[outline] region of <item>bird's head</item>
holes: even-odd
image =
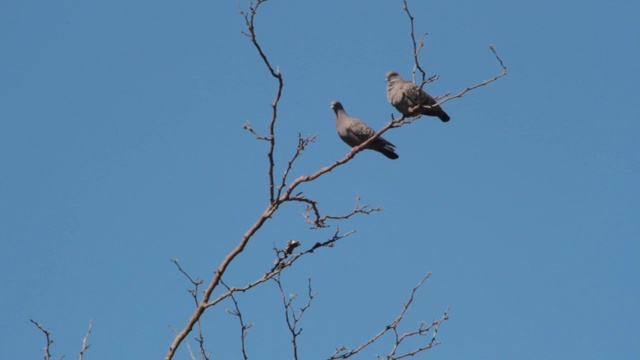
[[[336,110],[343,109],[343,108],[342,104],[338,101],[335,100],[331,102],[331,109]]]
[[[386,81],[389,82],[393,81],[396,79],[401,78],[398,72],[394,71],[389,71],[386,75]]]

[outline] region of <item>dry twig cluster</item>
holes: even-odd
[[[51,336],[52,332],[46,329],[40,324],[36,321],[30,318],[30,322],[35,326],[45,335],[46,343],[44,349],[43,347],[44,360],[50,360],[52,356],[50,350],[51,346],[54,342]],[[91,335],[92,327],[92,323],[90,320],[87,332],[82,340],[82,346],[78,354],[78,360],[83,360],[84,358],[85,351],[89,349],[91,346],[88,342],[89,336]],[[58,358],[61,360],[66,356],[62,355]]]

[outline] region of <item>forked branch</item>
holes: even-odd
[[[257,40],[257,36],[255,30],[255,19],[258,9],[262,3],[266,2],[266,0],[257,0],[255,4],[250,0],[248,13],[240,7],[240,12],[244,19],[248,32],[241,32],[250,39],[272,76],[277,80],[278,84],[275,98],[271,105],[272,109],[272,114],[269,126],[269,135],[267,138],[270,144],[268,153],[269,165],[269,195],[270,203],[273,204],[275,200],[274,167],[275,167],[274,154],[276,142],[275,133],[275,128],[278,112],[278,105],[281,97],[284,84],[282,74],[279,68],[274,68],[268,59],[261,46]]]
[[[389,360],[394,359],[399,359],[411,356],[440,344],[436,340],[438,331],[442,323],[448,319],[448,315],[449,309],[447,309],[442,317],[438,320],[434,320],[430,325],[426,327],[422,324],[416,329],[403,334],[399,334],[397,329],[399,324],[404,320],[406,313],[413,301],[417,291],[432,274],[428,273],[413,289],[407,301],[404,303],[399,315],[383,329],[353,349],[343,346],[338,347],[329,358],[329,360],[346,359],[351,357],[359,353],[382,338],[386,334],[390,332],[394,333],[394,343],[391,350],[384,358]],[[403,341],[414,336],[424,336],[431,333],[430,341],[423,345],[400,354],[398,354],[398,350]],[[381,360],[384,357],[378,356]]]
[[[90,321],[89,324],[87,332],[85,336],[82,341],[82,347],[79,353],[78,360],[83,360],[85,351],[89,349],[91,346],[91,344],[88,344],[88,340],[92,330],[92,321]]]
[[[44,360],[50,360],[51,356],[50,349],[51,345],[55,342],[51,339],[51,332],[46,329],[36,321],[30,318],[30,322],[33,324],[45,335],[46,343],[45,347],[43,348],[44,356]]]
[[[40,324],[36,321],[30,318],[30,322],[35,326],[45,335],[46,343],[45,347],[43,349],[44,357],[43,355],[44,360],[50,360],[52,356],[50,350],[51,346],[54,342],[51,336],[52,335],[51,331],[47,330]],[[85,352],[92,346],[87,343],[92,330],[92,321],[89,322],[88,330],[85,336],[82,340],[82,345],[81,349],[78,354],[78,359],[83,360]],[[58,360],[62,360],[66,355],[62,355]]]
[[[419,70],[421,74],[420,88],[422,89],[424,85],[439,79],[439,75],[434,75],[426,79],[426,73],[421,66],[419,57],[420,53],[424,46],[424,39],[428,33],[423,33],[417,42],[416,40],[414,28],[414,18],[410,11],[407,0],[403,0],[403,9],[406,13],[409,19],[410,25],[410,36],[413,47],[413,52],[414,66],[412,72],[413,82],[417,84],[416,79],[416,70]],[[461,98],[467,93],[475,89],[486,85],[499,79],[507,74],[507,68],[495,49],[494,45],[489,45],[489,47],[502,69],[501,73],[491,78],[471,86],[452,96],[448,93],[442,96],[436,96],[437,103],[431,106],[426,106],[428,108],[438,106],[454,99]],[[402,125],[411,123],[421,116],[417,116],[400,122],[398,125],[392,127],[399,127]],[[417,106],[425,107],[422,103]]]
[[[308,301],[297,313],[293,306],[294,301],[298,296],[295,294],[291,294],[287,297],[282,286],[280,274],[273,279],[277,284],[283,304],[285,316],[285,321],[290,334],[291,334],[291,340],[293,351],[293,360],[299,360],[297,339],[302,332],[302,328],[299,328],[298,325],[304,314],[311,306],[313,300],[317,294],[312,291],[311,282],[311,278],[308,279]]]
[[[253,325],[253,323],[247,324],[245,322],[237,300],[231,290],[231,288],[221,281],[222,285],[226,288],[232,301],[234,305],[234,310],[227,310],[227,313],[238,318],[240,326],[241,334],[241,350],[244,360],[248,360],[248,357],[246,347],[246,338],[249,330]]]

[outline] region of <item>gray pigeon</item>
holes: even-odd
[[[446,122],[450,120],[450,118],[437,103],[436,100],[424,91],[418,86],[412,82],[404,80],[396,71],[391,71],[386,74],[386,81],[388,82],[387,91],[387,99],[397,110],[405,116],[411,117],[420,115],[437,116],[441,121]]]
[[[373,136],[377,132],[359,119],[349,116],[345,111],[341,103],[337,101],[332,101],[331,106],[336,115],[336,126],[338,134],[342,140],[350,146],[353,147],[360,145]],[[394,152],[395,145],[381,137],[380,136],[367,145],[367,149],[378,151],[390,159],[397,159],[399,156]]]

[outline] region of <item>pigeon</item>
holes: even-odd
[[[353,147],[360,145],[373,136],[377,132],[359,119],[349,116],[345,111],[341,103],[337,101],[332,101],[331,106],[336,115],[336,126],[338,134],[342,140],[350,146]],[[377,151],[391,159],[397,159],[399,156],[394,152],[395,145],[381,137],[379,137],[368,144],[366,148]]]
[[[386,81],[388,82],[387,91],[387,99],[399,112],[408,117],[423,115],[436,116],[443,122],[448,122],[450,118],[437,103],[436,100],[412,82],[404,80],[396,71],[391,71],[386,74]]]

